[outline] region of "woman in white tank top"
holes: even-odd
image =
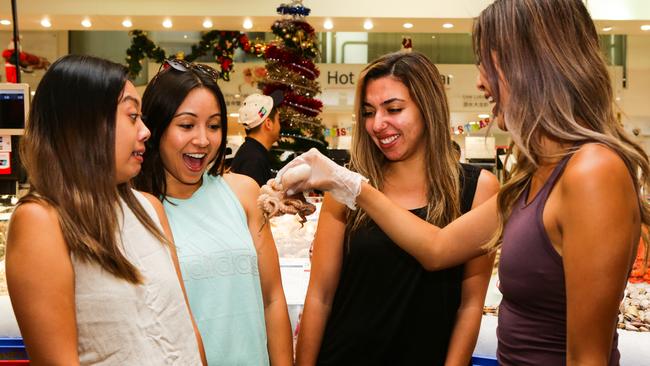
[[[53,64],[42,80],[35,94],[21,150],[31,187],[29,193],[21,199],[11,219],[7,243],[7,282],[12,303],[32,364],[91,365],[197,365],[202,362],[203,349],[185,298],[169,227],[161,203],[151,196],[131,189],[128,181],[140,172],[144,143],[151,134],[142,121],[140,110],[141,101],[123,66],[101,59],[83,56],[65,56]]]

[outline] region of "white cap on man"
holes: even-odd
[[[254,128],[261,124],[266,118],[268,118],[272,110],[275,106],[279,106],[283,99],[282,91],[274,91],[270,96],[259,94],[252,94],[246,97],[239,111],[239,118],[238,122],[243,125],[246,130],[249,130]]]

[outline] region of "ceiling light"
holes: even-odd
[[[455,26],[451,23],[445,23],[441,26],[446,29],[450,29],[454,27]]]
[[[650,29],[650,25],[643,25],[639,28],[643,31],[649,31]]]
[[[173,24],[171,20],[169,19],[165,19],[162,23],[163,27],[166,28],[172,28]]]
[[[482,119],[488,118],[491,116],[488,114],[479,114],[478,117]]]
[[[239,117],[239,113],[233,112],[235,113],[231,113],[230,112],[229,117]]]
[[[603,26],[602,31],[607,32],[611,31],[614,28],[610,26],[607,27],[604,27]]]
[[[126,28],[129,28],[133,26],[132,21],[130,19],[126,19],[122,21],[122,26]]]
[[[92,22],[88,19],[87,18],[82,20],[81,25],[86,28],[90,28],[92,26]]]
[[[363,28],[367,30],[371,30],[374,26],[372,21],[369,19],[365,20],[365,21],[363,25]]]
[[[3,25],[10,25],[11,23],[12,22],[6,19],[2,19],[1,21],[0,19],[0,24]]]
[[[213,26],[213,24],[211,20],[209,19],[207,19],[203,21],[202,26],[207,29],[212,28]]]
[[[52,26],[52,25],[49,19],[47,18],[43,18],[40,23],[42,27],[48,28]]]
[[[413,28],[413,24],[411,23],[404,23],[403,26],[404,28],[409,29]]]
[[[329,30],[333,29],[333,24],[332,20],[328,19],[324,21],[323,25],[324,29]]]
[[[253,24],[252,20],[247,18],[247,19],[244,20],[243,24],[243,28],[246,29],[251,29],[253,28]]]

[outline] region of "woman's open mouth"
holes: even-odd
[[[202,171],[203,165],[203,161],[207,154],[203,153],[189,153],[187,154],[183,154],[183,160],[185,164],[191,171],[198,172]]]

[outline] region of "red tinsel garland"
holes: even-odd
[[[268,45],[264,55],[265,59],[269,59],[278,60],[284,66],[304,76],[310,80],[315,80],[320,74],[320,72],[311,60],[305,59],[288,50],[279,48],[275,45]]]
[[[317,116],[321,113],[323,105],[321,101],[317,99],[301,96],[292,92],[291,87],[281,84],[272,84],[267,84],[264,88],[263,93],[268,96],[276,90],[280,90],[283,91],[284,99],[281,105],[287,105],[300,110],[300,112],[308,116],[313,117]]]
[[[321,101],[319,100],[302,96],[292,93],[285,95],[284,99],[284,103],[293,107],[301,110],[306,116],[314,117],[320,114],[322,110],[323,105]]]

